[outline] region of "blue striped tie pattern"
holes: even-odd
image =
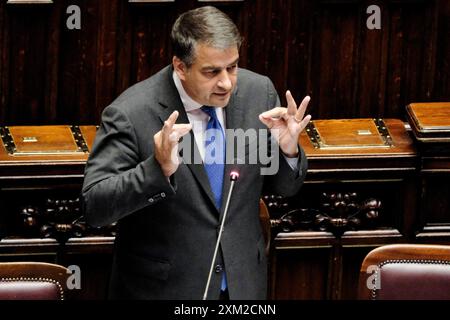
[[[210,118],[207,125],[205,140],[205,153],[204,164],[209,180],[211,188],[215,199],[216,206],[220,211],[222,198],[222,188],[224,175],[225,161],[225,138],[224,131],[218,119],[215,111],[213,107],[205,107],[205,106],[200,109],[208,114]]]
[[[212,192],[213,192],[216,206],[220,211],[222,199],[222,189],[224,177],[226,146],[224,131],[218,119],[214,108],[212,107],[203,106],[201,110],[210,116],[206,129],[205,144],[205,151],[204,166],[208,176]],[[221,285],[221,290],[225,291],[227,287],[227,283],[225,271],[224,270]]]

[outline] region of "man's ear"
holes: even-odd
[[[173,56],[172,63],[173,63],[173,67],[178,76],[181,80],[185,81],[186,77],[187,68],[185,64],[177,56]]]

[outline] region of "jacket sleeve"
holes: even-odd
[[[101,125],[97,133],[93,147],[85,168],[85,174],[81,197],[83,212],[88,223],[94,226],[104,226],[117,221],[122,218],[147,206],[154,204],[175,194],[176,186],[171,184],[165,176],[153,155],[141,161],[139,154],[137,139],[132,125],[124,112],[115,106],[110,104],[103,112]],[[149,143],[152,143],[152,137],[149,137]]]
[[[278,154],[277,158],[271,161],[278,161],[278,165],[276,172],[273,174],[265,176],[263,191],[264,194],[274,194],[288,197],[293,196],[298,193],[304,181],[308,168],[306,156],[299,143],[298,146],[299,152],[298,159],[297,170],[292,169],[287,162],[278,146]],[[279,97],[270,79],[268,79],[267,89],[269,102],[269,109],[280,106],[281,105]],[[273,166],[272,162],[269,166]]]

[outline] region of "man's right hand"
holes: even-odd
[[[164,175],[168,177],[175,173],[178,168],[180,161],[178,154],[178,146],[180,138],[187,134],[192,128],[192,124],[175,124],[179,114],[178,111],[174,111],[164,123],[164,125],[162,129],[154,135],[155,157],[160,165]]]

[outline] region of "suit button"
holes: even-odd
[[[216,273],[220,273],[224,270],[223,269],[222,265],[219,264],[215,266],[215,271]]]
[[[162,198],[165,198],[166,196],[167,195],[163,192],[160,194]]]
[[[153,203],[154,201],[154,199],[153,198],[149,198],[148,201],[148,202]]]

